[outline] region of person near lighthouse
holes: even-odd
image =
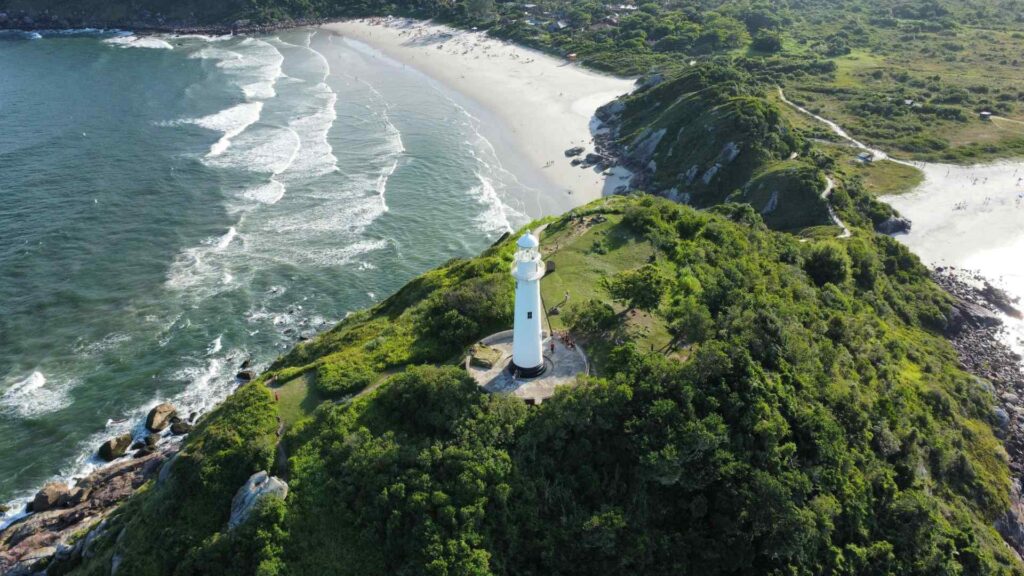
[[[515,255],[511,271],[512,275],[516,282],[513,333],[513,352],[510,370],[516,377],[529,378],[538,376],[544,372],[543,339],[541,319],[542,315],[540,292],[540,281],[546,270],[545,264],[540,258],[538,237],[527,231],[517,242],[518,249]]]

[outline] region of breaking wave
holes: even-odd
[[[30,417],[59,410],[67,406],[70,402],[67,392],[72,382],[65,382],[60,385],[56,385],[48,380],[42,372],[35,370],[32,374],[8,387],[0,398],[0,407],[21,417]]]

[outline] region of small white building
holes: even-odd
[[[546,271],[546,267],[540,256],[538,238],[531,233],[526,233],[517,242],[518,249],[513,260],[511,272],[516,282],[513,328],[513,352],[510,370],[519,377],[532,378],[544,372],[545,362],[543,354],[542,307],[540,292],[540,281]]]

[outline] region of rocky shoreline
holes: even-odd
[[[59,483],[49,483],[37,494],[33,504],[35,508],[45,507],[13,523],[0,533],[0,573],[10,576],[43,574],[51,558],[89,557],[92,537],[76,538],[87,530],[100,525],[107,516],[144,484],[159,475],[162,465],[176,454],[181,443],[165,443],[156,450],[143,456],[117,462],[94,471],[71,488]]]
[[[978,377],[980,384],[992,392],[996,400],[991,419],[995,431],[1002,440],[1008,455],[1012,481],[1011,492],[1011,508],[994,525],[1005,540],[1019,555],[1024,556],[1024,503],[1022,482],[1024,475],[1024,374],[1021,357],[1003,342],[1005,326],[998,312],[1020,319],[1019,304],[982,277],[967,271],[941,266],[933,271],[933,280],[955,298],[946,334],[958,354],[962,368]]]
[[[89,539],[75,539],[78,535],[97,526],[123,501],[160,472],[162,465],[179,451],[182,437],[190,432],[198,414],[193,413],[186,419],[179,417],[176,408],[168,403],[161,403],[150,410],[144,422],[148,435],[133,442],[133,436],[127,433],[113,437],[100,445],[97,452],[101,459],[111,463],[74,482],[72,486],[61,482],[48,482],[25,507],[26,515],[12,523],[0,532],[0,574],[15,575],[43,573],[51,558],[73,560],[89,553]]]

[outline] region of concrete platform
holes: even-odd
[[[589,374],[589,365],[583,351],[577,347],[570,348],[556,338],[553,353],[549,336],[545,331],[544,357],[548,369],[541,375],[532,379],[514,378],[508,369],[512,353],[512,330],[492,334],[479,342],[501,352],[501,360],[489,369],[471,365],[469,356],[466,360],[465,365],[467,371],[486,392],[509,394],[522,399],[530,404],[539,404],[554,394],[555,389],[559,386],[575,384],[577,375]]]

